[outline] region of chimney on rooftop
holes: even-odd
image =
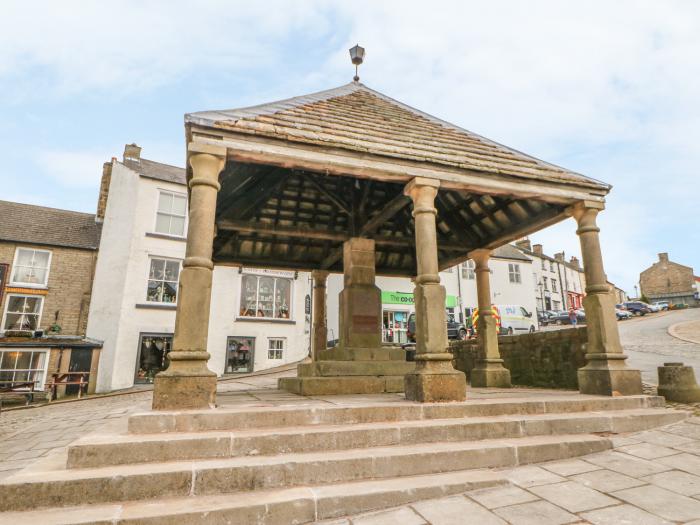
[[[529,239],[523,239],[515,242],[515,244],[518,248],[523,249],[528,251],[532,251],[532,247],[531,242]]]
[[[564,262],[565,262],[565,256],[564,252],[559,252],[561,253],[556,253],[555,252],[554,257],[557,261]]]
[[[533,248],[533,252],[538,255],[543,255],[543,245],[541,244],[534,244],[532,248]]]
[[[98,197],[97,210],[95,219],[97,223],[102,223],[104,220],[107,203],[112,171],[112,162],[105,162],[103,165],[103,169]]]
[[[123,161],[132,160],[130,161],[140,162],[141,154],[141,147],[134,143],[125,145],[123,157]]]
[[[669,261],[668,254],[667,252],[663,252],[658,254],[659,260],[661,262],[667,262]]]
[[[570,260],[570,264],[575,267],[575,268],[580,269],[580,264],[578,258],[574,256],[571,256]]]

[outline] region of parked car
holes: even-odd
[[[646,306],[646,304],[640,301],[631,301],[623,303],[627,310],[634,315],[639,315],[643,316],[652,311]]]
[[[660,311],[660,310],[657,306],[650,304],[646,303],[642,303],[650,310],[651,313],[656,313]]]
[[[454,315],[448,312],[447,315],[447,331],[448,339],[459,340],[466,340],[469,336],[469,331],[465,326],[465,325],[457,320]],[[407,337],[410,342],[415,342],[416,326],[416,317],[414,312],[409,315],[407,326]]]
[[[537,327],[536,321],[533,317],[532,312],[528,312],[525,308],[519,305],[494,305],[499,311],[501,322],[501,326],[500,330],[501,334],[512,335],[517,332],[524,333],[528,332],[532,333],[536,331]]]
[[[538,321],[541,326],[546,326],[552,322],[552,318],[556,316],[557,312],[547,310],[549,311],[538,311]]]
[[[623,320],[631,318],[633,314],[627,310],[616,308],[615,310],[616,316],[618,320]]]
[[[558,325],[567,324],[571,324],[569,317],[569,312],[562,310],[557,313],[552,322]],[[585,311],[582,309],[577,309],[576,311],[577,323],[581,324],[586,322]]]
[[[667,301],[659,301],[652,304],[655,306],[660,309],[658,310],[660,311],[669,309],[669,302]]]

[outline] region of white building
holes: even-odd
[[[152,382],[154,374],[166,367],[174,329],[179,271],[185,255],[187,220],[187,191],[184,169],[142,159],[139,146],[129,145],[125,149],[123,162],[114,159],[105,166],[97,215],[103,222],[86,335],[104,342],[98,374],[97,391],[102,392],[130,387],[136,382]],[[216,265],[214,269],[208,343],[209,367],[219,375],[265,369],[300,360],[308,355],[310,346],[309,275],[305,273],[271,271]]]
[[[510,244],[495,249],[490,261],[492,300],[494,304],[523,306],[528,312],[536,311],[532,266],[532,260]],[[410,279],[378,276],[375,283],[382,290],[383,316],[383,342],[407,343],[406,333],[408,316],[414,312],[413,291],[414,286]],[[463,323],[477,305],[476,284],[473,261],[469,261],[440,273],[441,282],[446,288],[446,309]],[[329,276],[327,289],[328,297],[328,337],[331,341],[337,339],[338,329],[338,296],[343,286],[343,276],[338,274]],[[536,325],[537,316],[532,316]]]
[[[538,312],[567,310],[572,307],[581,309],[585,290],[585,278],[583,270],[577,258],[572,256],[567,263],[563,252],[557,253],[552,257],[544,254],[542,244],[531,245],[530,240],[521,240],[516,243],[517,248],[524,254],[532,259],[533,287]]]

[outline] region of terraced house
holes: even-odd
[[[71,383],[87,381],[82,391],[94,392],[100,344],[85,337],[95,261],[99,238],[99,227],[95,215],[4,201],[0,202],[0,389],[43,390],[54,383],[60,384],[55,393],[59,395],[76,393],[80,385]]]

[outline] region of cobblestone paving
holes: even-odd
[[[522,467],[501,471],[510,482],[509,486],[481,490],[337,520],[317,522],[324,525],[379,525],[399,523],[403,525],[463,525],[469,523],[484,525],[553,525],[568,524],[619,525],[654,525],[681,523],[700,525],[700,418],[695,417],[683,422],[654,430],[613,438],[615,450],[575,459]]]

